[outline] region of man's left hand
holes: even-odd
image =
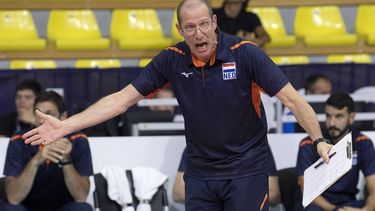
[[[329,161],[329,156],[328,154],[330,150],[330,149],[334,146],[325,142],[321,142],[317,144],[317,151],[320,156],[321,157],[322,157],[325,162],[328,163]]]
[[[65,162],[70,160],[70,154],[72,150],[72,145],[71,141],[65,138],[63,138],[59,140],[50,144],[50,147],[54,149],[53,150],[57,152],[61,155],[62,155],[62,159],[60,159],[61,162]]]

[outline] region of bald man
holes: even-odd
[[[317,152],[328,162],[327,153],[331,147],[322,136],[316,115],[309,105],[290,84],[282,72],[259,47],[248,41],[221,32],[217,26],[217,19],[206,0],[186,0],[179,3],[177,10],[178,23],[176,27],[185,40],[159,53],[145,68],[138,78],[125,88],[100,100],[82,112],[62,121],[41,113],[37,112],[38,117],[42,119],[44,124],[24,135],[27,143],[40,144],[48,144],[68,133],[97,124],[118,115],[149,94],[169,82],[179,103],[185,122],[185,130],[187,144],[185,182],[186,186],[186,210],[191,211],[205,210],[218,211],[268,210],[268,179],[265,169],[267,158],[267,127],[264,109],[260,100],[260,90],[262,89],[271,96],[276,95],[294,114],[299,122],[316,144]]]

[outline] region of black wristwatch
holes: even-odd
[[[68,161],[61,162],[61,160],[58,164],[58,165],[61,169],[64,165],[67,165],[72,164],[72,160],[68,160]]]
[[[314,144],[314,148],[317,153],[317,147],[318,143],[322,142],[326,142],[326,143],[330,144],[330,141],[327,139],[323,138],[319,138],[315,140],[313,144]]]

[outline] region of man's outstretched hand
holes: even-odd
[[[23,139],[24,139],[26,144],[32,143],[31,144],[31,145],[35,145],[44,144],[44,145],[49,144],[63,137],[64,136],[63,129],[63,122],[49,115],[44,114],[41,112],[37,110],[35,113],[38,120],[39,123],[40,121],[40,126],[28,132],[23,135]]]

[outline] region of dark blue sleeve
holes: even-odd
[[[315,151],[312,144],[304,144],[304,145],[299,147],[299,151],[298,152],[296,170],[297,176],[303,176],[304,174],[305,169],[306,169],[319,159],[319,156]]]
[[[373,144],[373,142],[369,139],[361,141],[360,142],[360,148],[358,149],[362,150],[357,153],[360,154],[361,158],[361,160],[360,167],[365,177],[375,174],[375,152]]]
[[[72,152],[72,161],[74,166],[78,173],[82,176],[89,176],[93,175],[93,170],[91,152],[88,140],[85,138],[79,138],[72,140],[73,147]]]
[[[246,13],[247,17],[246,17],[248,25],[248,29],[249,31],[254,30],[255,30],[256,27],[261,26],[262,26],[261,20],[260,19],[257,14],[256,14],[252,12],[248,12]]]
[[[186,148],[185,148],[182,154],[182,155],[178,169],[179,172],[185,172],[186,168]]]
[[[257,84],[271,97],[278,93],[289,81],[280,68],[264,53],[262,49],[254,45],[249,44],[242,50],[247,50],[241,55],[244,55],[243,61],[247,62],[249,63],[245,65],[250,68],[249,70],[251,77],[255,82]]]
[[[275,163],[274,157],[271,150],[269,150],[267,164],[267,175],[270,176],[277,176],[277,169]]]
[[[23,140],[13,140],[15,141],[10,141],[8,145],[7,152],[5,160],[4,172],[2,173],[6,176],[18,176],[21,174],[28,162],[28,160],[23,156],[27,153],[24,152],[24,145]]]
[[[138,92],[144,96],[146,96],[156,90],[161,88],[168,82],[167,77],[168,59],[169,55],[167,50],[163,50],[160,54],[153,58],[153,60],[143,69],[141,74],[134,80],[133,80],[131,84],[133,85]]]

